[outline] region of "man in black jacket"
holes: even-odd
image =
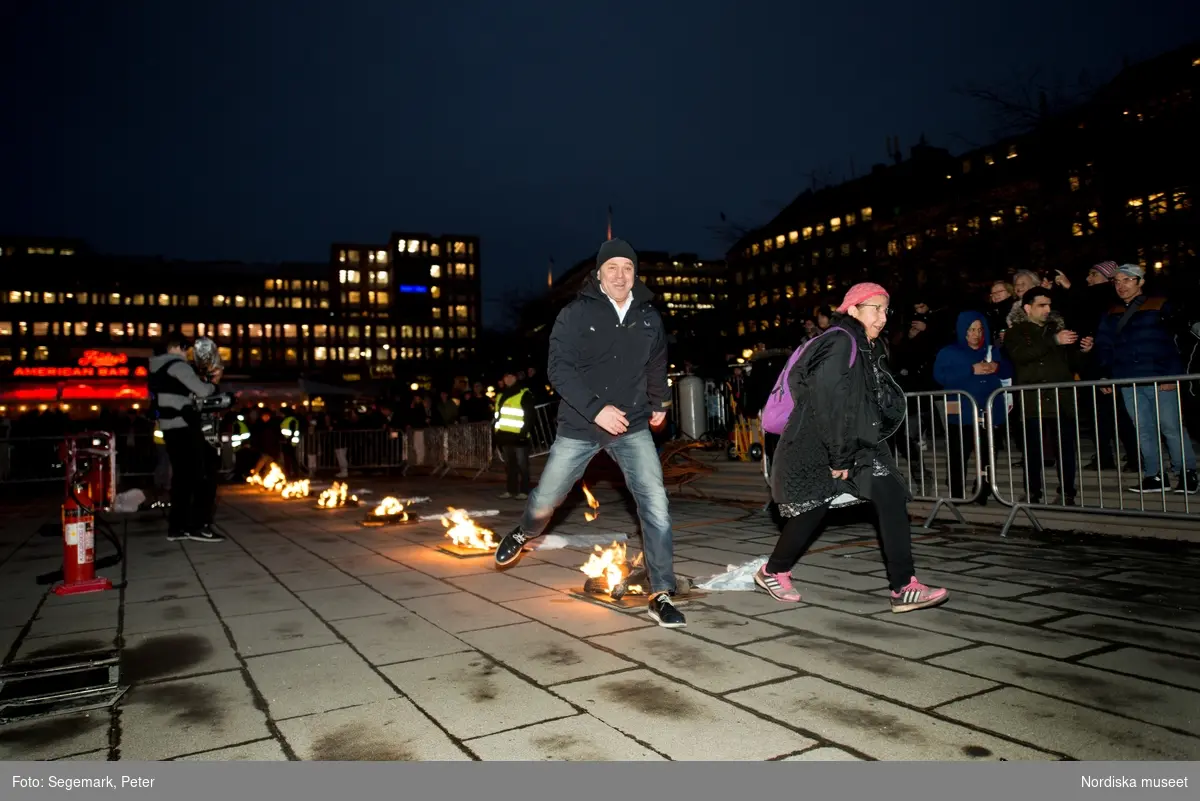
[[[684,627],[685,619],[670,600],[675,588],[671,518],[658,455],[649,429],[663,425],[671,397],[667,381],[667,346],[662,319],[650,303],[653,293],[637,278],[637,254],[630,245],[622,240],[607,240],[599,249],[596,272],[588,277],[577,298],[560,311],[550,337],[548,377],[562,399],[558,414],[558,434],[538,484],[528,500],[521,523],[500,542],[494,559],[499,567],[515,564],[528,541],[542,534],[555,511],[582,477],[593,456],[606,449],[620,467],[637,504],[649,582],[649,616],[664,627]]]

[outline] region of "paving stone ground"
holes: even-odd
[[[61,542],[36,531],[58,511],[31,503],[10,508],[0,519],[0,653],[12,660],[114,647],[120,649],[126,694],[115,708],[0,726],[0,760],[1195,760],[1200,752],[1200,554],[1123,541],[1046,542],[943,530],[914,534],[919,576],[953,592],[945,607],[895,616],[887,608],[884,574],[871,524],[835,521],[794,573],[805,603],[785,606],[758,592],[714,592],[686,601],[687,629],[655,627],[641,604],[626,610],[580,596],[586,550],[539,550],[503,573],[487,558],[460,558],[439,550],[446,532],[438,522],[388,528],[360,527],[365,510],[318,511],[313,499],[285,501],[245,487],[225,488],[217,520],[230,539],[220,544],[166,542],[161,519],[151,514],[117,523],[127,559],[109,572],[122,589],[66,599],[48,593],[33,578],[60,565]],[[677,573],[703,577],[769,553],[777,528],[763,513],[714,502],[673,499]],[[405,478],[372,487],[401,496],[432,495],[424,514],[454,507],[501,512],[477,521],[501,535],[518,519],[520,503],[495,499],[495,485]],[[637,532],[630,506],[617,493],[600,489],[601,518],[587,524],[580,504],[564,509],[554,534]]]

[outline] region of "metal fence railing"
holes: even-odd
[[[1200,514],[1200,499],[1192,497],[1198,492],[1196,450],[1187,426],[1183,395],[1199,375],[1183,375],[1124,380],[1103,380],[1021,386],[995,392],[1016,397],[1005,428],[996,427],[990,406],[989,466],[995,498],[1013,508],[1003,529],[1006,533],[1018,513],[1024,512],[1037,530],[1042,530],[1034,510],[1075,510],[1112,515],[1178,519],[1192,518]],[[1132,443],[1126,443],[1120,433],[1123,421],[1132,423]],[[1003,431],[1004,439],[997,441],[997,431]]]

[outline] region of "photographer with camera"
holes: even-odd
[[[162,432],[172,469],[168,540],[175,541],[221,542],[224,538],[212,531],[220,463],[219,453],[206,442],[199,400],[215,395],[223,371],[220,365],[203,378],[186,359],[187,340],[176,332],[170,332],[156,347],[150,362],[149,386],[153,400],[154,415]]]

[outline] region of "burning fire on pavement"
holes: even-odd
[[[330,487],[322,491],[318,497],[318,507],[326,509],[339,508],[350,506],[357,506],[359,502],[357,496],[349,494],[348,484],[335,481]]]
[[[310,483],[309,479],[302,479],[302,480],[286,483],[282,489],[281,494],[284,499],[302,498],[310,496]]]
[[[454,545],[464,549],[483,551],[494,551],[499,544],[494,540],[494,533],[490,530],[482,528],[473,522],[465,510],[448,507],[448,515],[442,518],[442,524],[447,529],[446,534]]]
[[[403,503],[395,497],[389,496],[381,500],[379,504],[370,512],[362,522],[363,526],[380,526],[395,523],[404,523],[409,521],[409,517]]]
[[[606,550],[597,545],[587,561],[580,569],[588,577],[584,585],[584,591],[593,594],[609,594],[615,601],[627,594],[642,594],[644,591],[641,585],[627,583],[633,571],[640,566],[643,556],[639,553],[632,564],[628,563],[626,557],[627,549],[625,543],[615,541]]]
[[[598,518],[598,511],[600,504],[584,483],[582,488],[589,506],[592,511],[585,511],[585,518],[587,522],[591,522]]]

